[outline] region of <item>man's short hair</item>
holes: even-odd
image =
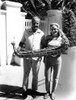
[[[34,16],[32,19],[32,21],[38,20],[39,22],[40,20],[41,19],[37,16]]]

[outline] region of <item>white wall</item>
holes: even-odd
[[[3,65],[1,64],[5,65],[6,63],[6,51],[7,53],[6,48],[6,11],[0,11],[0,65]]]
[[[18,46],[18,44],[22,36],[23,32],[25,28],[25,19],[26,13],[24,13],[20,12],[20,9],[22,5],[20,3],[16,3],[7,1],[4,2],[6,9],[7,10],[0,10],[0,28],[1,26],[0,31],[0,39],[1,37],[0,41],[0,45],[1,43],[2,45],[0,49],[1,53],[0,51],[1,56],[0,56],[1,58],[0,63],[1,61],[1,65],[11,64],[10,63],[11,57],[13,52],[13,48],[12,47],[11,42],[14,41],[16,42],[16,46]]]

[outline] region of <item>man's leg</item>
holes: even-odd
[[[32,83],[32,90],[36,91],[38,88],[38,75],[41,63],[41,60],[32,60],[32,72],[33,76]]]
[[[31,59],[24,59],[23,62],[24,65],[23,66],[24,69],[22,70],[24,71],[23,74],[24,74],[23,79],[23,87],[24,91],[26,91],[28,87],[28,79],[31,68]]]

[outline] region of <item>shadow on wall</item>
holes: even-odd
[[[75,77],[76,75],[76,47],[72,47],[74,48],[70,48],[68,51],[68,54],[66,55],[62,55],[62,60],[63,58],[62,63],[62,67],[60,75],[60,80],[59,81],[61,82],[59,82],[61,85],[61,87],[58,87],[57,90],[57,94],[60,96],[67,96],[71,94],[72,92],[73,94],[74,89],[76,92],[76,85],[75,87],[76,81]]]

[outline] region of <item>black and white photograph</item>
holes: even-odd
[[[76,0],[0,0],[0,100],[76,100]]]

